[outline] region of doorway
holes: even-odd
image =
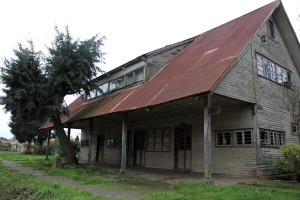
[[[138,131],[134,133],[134,144],[133,161],[133,165],[140,166],[144,166],[145,160],[145,132],[141,131]]]
[[[192,161],[192,153],[191,149],[192,141],[192,127],[190,126],[185,125],[182,125],[175,127],[175,162],[174,167],[175,165],[175,170],[182,171],[186,172],[191,171]]]
[[[104,161],[104,141],[105,137],[104,134],[100,134],[102,135],[97,135],[97,142],[96,157],[96,162],[98,162],[103,163]]]

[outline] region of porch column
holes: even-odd
[[[211,94],[208,94],[208,95],[204,97],[204,178],[207,179],[211,179]]]
[[[45,160],[48,160],[49,152],[49,147],[51,132],[51,128],[49,128],[48,132],[47,135],[48,133],[47,138],[47,143],[46,152],[46,156]]]
[[[122,144],[121,161],[121,167],[120,172],[122,173],[126,172],[126,168],[127,154],[127,114],[126,112],[123,116],[122,127]]]
[[[93,119],[90,119],[90,123],[89,136],[89,143],[88,158],[88,164],[91,164],[92,147],[93,132]]]
[[[71,129],[71,124],[72,123],[68,124],[68,138],[70,141]]]

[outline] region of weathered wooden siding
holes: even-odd
[[[291,127],[292,119],[290,115],[284,107],[282,103],[283,99],[283,88],[282,86],[263,77],[258,76],[255,70],[256,95],[257,103],[262,106],[262,110],[257,111],[257,134],[259,137],[259,128],[263,128],[271,130],[285,132],[285,137],[286,143],[299,143],[298,137],[291,134]],[[268,37],[268,30],[267,23],[265,23],[254,38],[252,42],[253,48],[253,60],[256,61],[255,52],[264,56],[292,72],[292,83],[299,87],[300,83],[299,75],[297,71],[286,47],[280,33],[276,27],[276,38],[274,41]],[[258,144],[258,156],[257,160],[259,167],[259,171],[260,175],[268,175],[272,173],[276,162],[276,157],[283,155],[278,148],[261,148]],[[265,36],[266,41],[262,43],[261,36]],[[256,62],[255,63],[256,68]]]
[[[213,170],[214,173],[225,174],[229,174],[239,176],[256,176],[257,166],[256,157],[257,153],[256,146],[256,138],[254,133],[252,139],[253,144],[249,147],[217,147],[215,133],[212,136],[212,145],[214,145],[214,148],[212,148]],[[253,114],[253,109],[251,105],[247,104],[242,104],[238,105],[234,105],[226,107],[221,107],[221,115],[213,115],[212,120],[212,132],[214,133],[217,131],[228,130],[249,129],[254,131],[255,121],[254,123],[255,118]]]
[[[233,105],[226,107],[222,107],[221,115],[212,115],[212,147],[213,173],[226,174],[245,176],[253,175],[256,170],[256,150],[254,146],[242,148],[230,147],[215,147],[215,131],[222,130],[253,129],[253,122],[252,107],[247,106],[243,103],[237,105]],[[174,131],[176,126],[184,123],[192,126],[192,151],[191,156],[192,160],[191,165],[192,171],[199,172],[203,172],[203,111],[200,107],[197,112],[190,114],[165,118],[160,118],[149,120],[140,120],[132,123],[133,130],[137,132],[141,130],[171,127],[171,136],[170,151],[164,152],[155,152],[145,151],[145,162],[143,166],[153,168],[174,169]],[[104,122],[106,123],[97,122],[97,119],[94,123],[94,131],[93,144],[92,161],[95,161],[96,157],[96,144],[97,134],[105,134],[105,138],[118,138],[121,142],[121,124],[117,120],[112,123]],[[104,148],[104,162],[109,163],[120,163],[120,145],[119,148],[113,149]],[[87,127],[87,129],[83,131],[82,139],[89,135],[88,134],[89,131]],[[128,131],[132,131],[131,127]]]
[[[230,70],[214,91],[215,93],[236,99],[248,102],[255,102],[255,93],[254,82],[253,69],[252,64],[253,66],[251,47],[249,44],[248,46],[243,53],[236,64],[232,66]]]
[[[173,48],[166,50],[165,51],[158,54],[155,54],[147,58],[146,65],[146,70],[145,68],[146,74],[145,79],[148,80],[154,75],[161,70],[162,67],[166,64],[180,52],[181,52],[181,50],[185,48],[189,43],[183,43],[183,44],[176,46]]]

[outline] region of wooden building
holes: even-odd
[[[297,38],[281,2],[276,1],[195,37],[144,54],[113,70],[102,75],[95,79],[99,86],[99,90],[91,92],[90,96],[82,95],[69,106],[71,113],[70,117],[62,120],[67,127],[82,128],[80,161],[91,163],[109,163],[120,164],[122,172],[126,170],[126,165],[130,165],[183,171],[204,172],[206,178],[211,178],[211,173],[244,176],[259,176],[271,173],[275,162],[275,157],[280,155],[279,146],[286,143],[299,143],[299,139],[289,112],[282,105],[282,91],[285,84],[300,86],[299,72],[300,68],[300,47]]]

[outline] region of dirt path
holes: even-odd
[[[110,198],[114,198],[121,197],[125,199],[131,200],[135,200],[139,199],[142,195],[141,192],[132,190],[122,190],[114,188],[107,188],[102,186],[96,185],[85,185],[71,179],[64,177],[53,176],[49,176],[45,175],[44,171],[34,169],[34,168],[23,166],[15,162],[6,160],[0,158],[3,164],[3,166],[13,171],[20,172],[20,173],[32,175],[37,177],[38,179],[62,184],[81,189],[88,192],[98,196]]]

